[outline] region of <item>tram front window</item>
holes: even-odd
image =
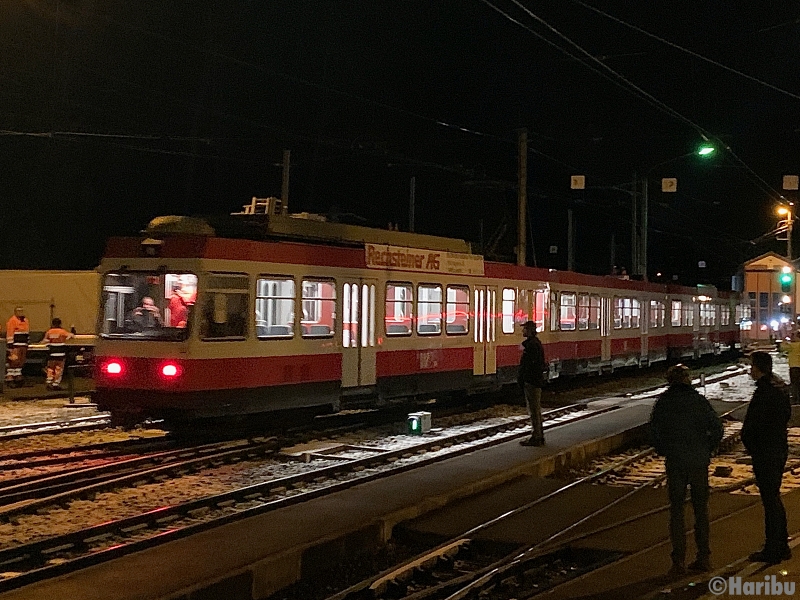
[[[138,272],[115,272],[105,275],[102,292],[103,320],[100,326],[100,335],[107,338],[148,339],[179,341],[188,337],[197,294],[197,275],[188,273]]]

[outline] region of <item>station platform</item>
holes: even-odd
[[[374,481],[310,501],[232,523],[70,574],[1,594],[1,600],[50,600],[57,597],[73,600],[158,600],[263,599],[306,575],[333,564],[341,558],[388,540],[396,526],[451,504],[523,478],[538,481],[560,469],[577,468],[591,458],[643,440],[653,401],[628,401],[614,410],[548,430],[545,447],[523,447],[515,440]]]

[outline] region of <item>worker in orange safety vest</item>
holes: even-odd
[[[61,327],[62,323],[60,318],[54,318],[52,321],[52,326],[44,335],[43,341],[48,344],[48,360],[46,368],[46,386],[50,389],[56,390],[61,389],[60,385],[62,380],[66,361],[66,341],[74,335]]]
[[[22,369],[25,363],[27,352],[30,327],[29,320],[25,317],[23,308],[19,306],[14,309],[14,313],[7,322],[6,328],[7,354],[7,365],[5,381],[8,385],[21,386],[23,383]]]

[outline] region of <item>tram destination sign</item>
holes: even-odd
[[[367,268],[385,270],[409,271],[463,275],[484,275],[484,264],[482,256],[462,253],[445,252],[372,244],[365,244],[365,260]]]

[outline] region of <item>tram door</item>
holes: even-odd
[[[611,331],[612,305],[612,299],[608,297],[601,297],[601,304],[600,325],[601,345],[601,359],[604,363],[611,360],[611,339],[610,335]]]
[[[342,387],[372,386],[376,383],[375,309],[376,301],[376,280],[360,279],[352,282],[344,282],[342,292]]]
[[[474,316],[473,331],[474,350],[473,371],[474,375],[496,374],[496,310],[497,288],[489,286],[475,286],[473,293],[473,312]]]
[[[651,309],[649,301],[640,301],[640,349],[640,361],[646,364],[649,358],[649,347],[648,343],[649,337],[650,311]]]

